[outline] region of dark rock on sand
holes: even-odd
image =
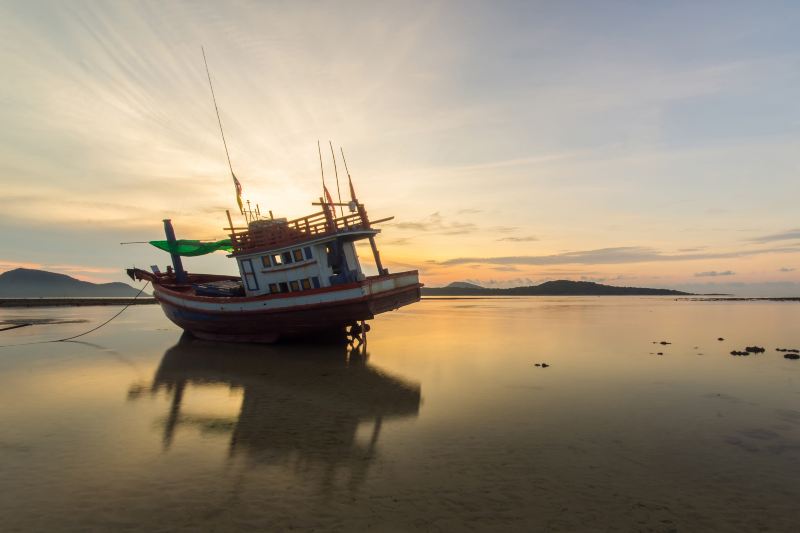
[[[763,353],[765,352],[765,348],[756,346],[749,346],[745,348],[745,352],[746,351],[750,353]]]
[[[720,337],[716,340],[720,341],[724,341],[724,338]]]
[[[730,354],[736,356],[746,356],[750,355],[750,353],[746,351],[741,351],[733,350],[735,351],[731,351]]]
[[[796,360],[800,359],[800,354],[792,352],[790,353],[788,353],[784,354],[784,358],[792,360]]]

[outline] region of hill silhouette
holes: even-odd
[[[557,280],[543,283],[539,285],[518,287],[504,289],[498,288],[486,288],[466,282],[455,282],[445,287],[433,288],[423,287],[422,292],[423,296],[478,296],[495,295],[518,296],[593,296],[606,295],[610,296],[619,295],[691,295],[691,293],[667,289],[610,286],[586,281]]]
[[[76,279],[67,275],[33,269],[18,268],[0,274],[0,297],[7,298],[87,297],[123,297],[134,296],[140,291],[124,283],[118,282],[96,284]]]

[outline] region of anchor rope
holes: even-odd
[[[1,348],[32,345],[41,344],[61,342],[66,342],[81,337],[98,330],[112,321],[122,314],[126,309],[135,303],[135,302],[151,282],[147,281],[134,298],[118,312],[106,321],[95,327],[82,333],[68,337],[59,339],[40,341],[6,345],[0,345]]]

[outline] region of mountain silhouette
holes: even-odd
[[[67,275],[34,269],[18,268],[0,274],[0,297],[9,298],[74,297],[123,297],[134,296],[140,291],[124,283],[118,282],[96,284],[76,279]]]
[[[468,282],[454,282],[445,287],[435,288],[423,287],[422,296],[477,296],[494,295],[517,296],[556,296],[635,295],[689,295],[692,294],[675,290],[665,289],[630,287],[619,287],[584,281],[556,280],[558,281],[550,281],[534,286],[526,286],[503,289],[499,288],[485,288]]]

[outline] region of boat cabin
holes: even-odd
[[[236,258],[246,296],[294,293],[363,281],[366,277],[362,269],[355,246],[356,241],[366,239],[370,241],[380,275],[388,272],[382,267],[374,238],[380,230],[372,228],[363,205],[353,202],[346,204],[351,212],[345,215],[340,204],[341,217],[335,218],[335,206],[320,200],[323,211],[293,220],[279,218],[251,219],[246,228],[229,227],[233,252],[229,257]]]

